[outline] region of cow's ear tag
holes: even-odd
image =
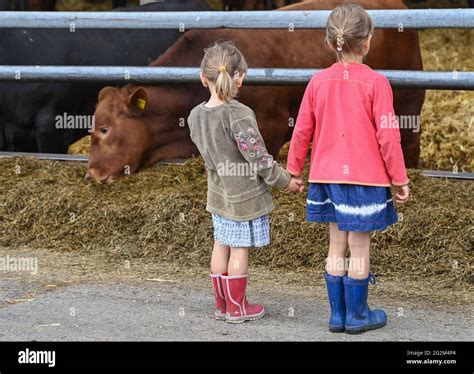
[[[144,110],[146,106],[146,100],[139,98],[137,98],[136,105],[139,109]]]
[[[134,112],[137,112],[136,108],[137,109],[142,112],[146,109],[148,99],[148,95],[147,91],[143,88],[139,86],[128,98],[128,103],[129,108],[134,110]]]

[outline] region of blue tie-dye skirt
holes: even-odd
[[[367,186],[344,184],[332,184],[310,183],[308,188],[307,207],[306,209],[308,222],[337,222],[339,230],[346,231],[368,231],[383,230],[389,226],[397,222],[398,217],[393,204],[390,188],[386,187]]]

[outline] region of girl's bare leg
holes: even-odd
[[[230,250],[230,259],[229,257],[227,272],[229,276],[234,275],[243,275],[247,274],[248,270],[249,257],[248,248],[237,248],[231,247]]]
[[[330,242],[326,266],[326,270],[328,274],[336,276],[341,276],[345,275],[345,255],[348,245],[348,232],[339,230],[337,223],[329,222],[330,228]]]
[[[368,277],[370,265],[370,246],[371,232],[349,232],[348,237],[348,243],[351,255],[350,259],[349,268],[349,277],[356,279],[364,279]]]
[[[228,267],[230,252],[230,247],[222,244],[217,241],[214,241],[214,245],[211,260],[211,273],[216,274],[222,274],[226,272]]]

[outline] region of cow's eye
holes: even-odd
[[[100,127],[100,131],[102,134],[106,134],[108,132],[108,128],[104,127],[102,127],[101,129]]]

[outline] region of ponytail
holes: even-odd
[[[369,14],[361,6],[356,4],[346,3],[334,9],[329,16],[326,28],[326,40],[335,52],[336,56],[339,61],[344,60],[344,55],[358,54],[362,54],[362,50],[364,43],[373,32],[374,28],[373,22]]]
[[[227,71],[226,67],[223,65],[219,67],[219,72],[217,78],[215,82],[215,89],[219,99],[228,102],[233,99],[237,95],[238,89],[235,81],[230,75]]]
[[[201,64],[201,72],[208,80],[214,83],[216,92],[220,100],[227,102],[231,101],[238,94],[238,88],[235,80],[242,76],[247,71],[247,64],[241,52],[230,42],[218,42],[205,49],[205,55]]]

